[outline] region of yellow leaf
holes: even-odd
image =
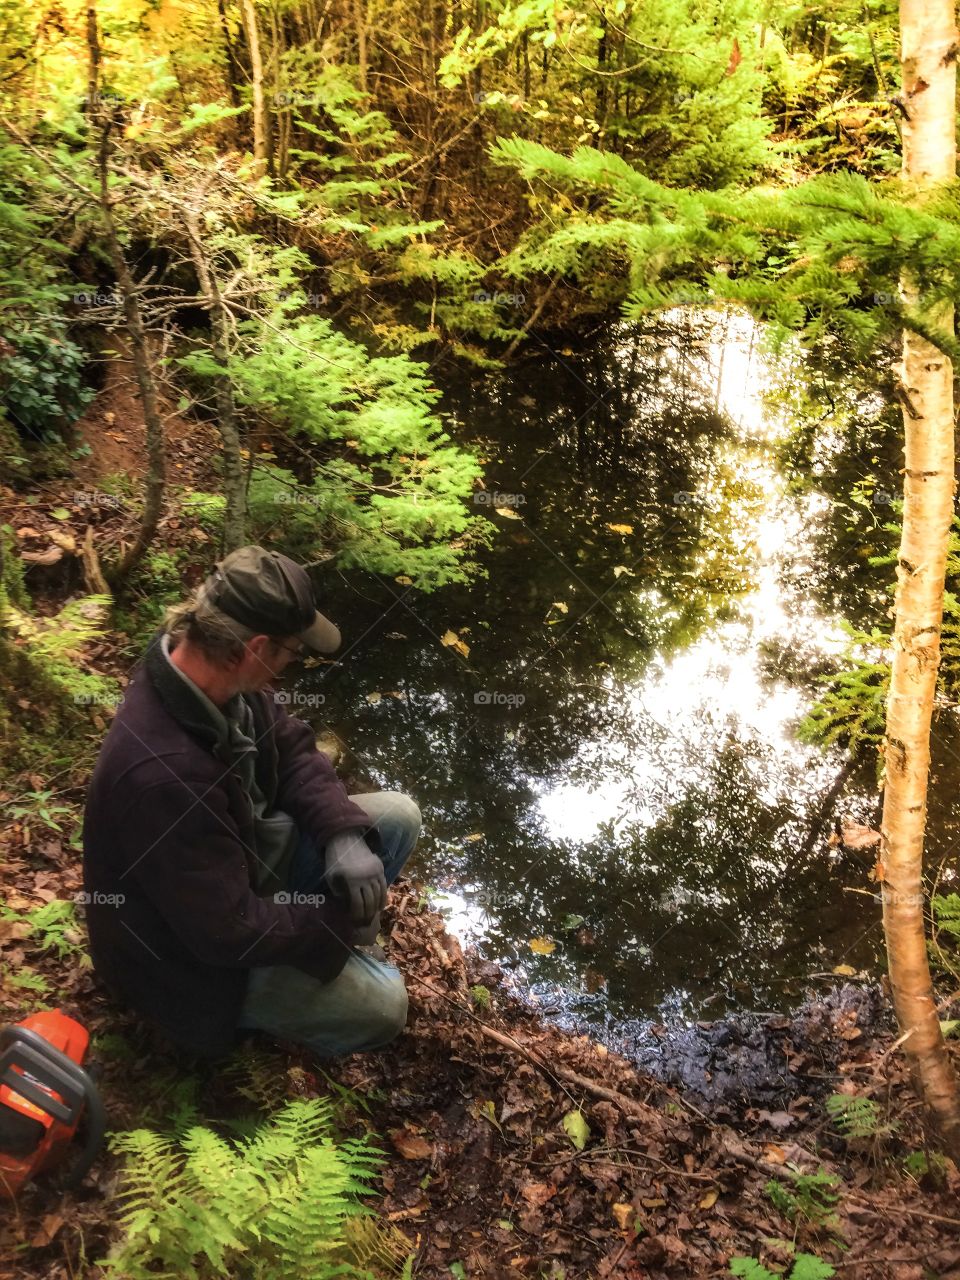
[[[634,530],[632,525],[613,523],[608,523],[606,527],[612,531],[625,535],[632,534]]]
[[[565,615],[569,612],[569,606],[564,602],[552,602],[551,607],[556,609],[560,612]]]
[[[497,513],[507,518],[517,520],[521,520],[524,518],[516,511],[509,507],[498,507],[493,508],[497,511]]]
[[[365,696],[369,704],[376,704],[380,702],[382,696],[380,692],[372,692]]]
[[[475,842],[483,839],[485,834],[481,832],[469,833],[463,839],[468,842]]]
[[[624,1202],[612,1204],[612,1211],[617,1223],[621,1230],[626,1230],[629,1222],[634,1213],[632,1205]]]
[[[411,578],[405,575],[401,575],[394,578],[396,582],[402,585],[413,585],[413,582]]]
[[[632,570],[626,566],[619,565],[614,567],[614,574],[617,579],[622,575],[636,576]]]
[[[848,965],[838,965],[833,968],[832,972],[837,975],[842,976],[855,976],[858,970]]]
[[[577,1110],[566,1113],[562,1120],[562,1126],[576,1149],[582,1151],[585,1147],[590,1136],[590,1129],[581,1112]]]
[[[551,954],[555,949],[556,945],[554,941],[546,938],[534,938],[529,943],[530,949],[535,953],[544,955]]]
[[[448,629],[441,638],[441,644],[448,647],[452,647],[459,652],[465,657],[469,657],[470,648],[454,631]]]
[[[700,1208],[705,1209],[711,1208],[716,1202],[719,1196],[719,1190],[715,1188],[706,1193],[700,1202]]]
[[[661,1207],[666,1207],[666,1201],[662,1199],[642,1199],[641,1202],[644,1207],[649,1209]]]

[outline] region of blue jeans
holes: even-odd
[[[307,1045],[325,1058],[382,1047],[402,1032],[407,1017],[407,993],[398,968],[354,949],[339,976],[326,984],[292,966],[263,966],[252,969],[238,1027],[260,1030],[279,1038]],[[382,858],[387,885],[395,881],[416,844],[421,826],[420,810],[410,798],[396,791],[353,795],[349,798],[366,811],[379,839],[378,855]],[[305,836],[295,852],[287,889],[304,893],[329,893],[323,874],[323,860],[314,842]]]

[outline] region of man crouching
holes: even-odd
[[[211,1057],[230,1051],[239,1029],[251,1028],[308,1045],[326,1058],[383,1046],[399,1034],[406,1022],[407,993],[399,972],[374,946],[386,892],[409,858],[421,829],[417,804],[401,793],[348,795],[308,726],[286,712],[286,698],[269,687],[293,659],[307,651],[330,654],[340,645],[340,632],[317,608],[307,571],[284,555],[249,545],[227,555],[188,603],[168,611],[163,628],[152,638],[104,741],[89,786],[83,828],[85,902],[94,968],[113,993],[187,1052]]]

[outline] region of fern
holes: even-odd
[[[864,1096],[844,1094],[831,1094],[826,1101],[826,1110],[842,1135],[847,1141],[885,1136],[893,1132],[894,1126],[883,1121],[881,1108],[874,1100]]]
[[[350,1224],[370,1212],[361,1203],[383,1159],[366,1138],[335,1141],[331,1099],[293,1100],[249,1137],[229,1140],[200,1125],[190,1128],[179,1141],[143,1129],[114,1136],[111,1149],[128,1157],[120,1182],[122,1240],[102,1264],[109,1275],[135,1280],[161,1275],[197,1280],[242,1274],[257,1280],[325,1280],[335,1276],[358,1277],[370,1274],[357,1266],[357,1257],[376,1258],[398,1273],[407,1253],[387,1230],[357,1229]]]

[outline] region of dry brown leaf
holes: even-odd
[[[700,1208],[705,1209],[712,1208],[719,1196],[719,1189],[713,1188],[704,1195],[700,1202]]]
[[[539,1182],[531,1182],[524,1185],[521,1189],[521,1193],[524,1198],[531,1206],[538,1207],[543,1205],[556,1194],[557,1188],[550,1184]]]
[[[433,1155],[433,1146],[410,1129],[394,1129],[387,1131],[395,1148],[405,1159],[414,1160],[429,1158]]]

